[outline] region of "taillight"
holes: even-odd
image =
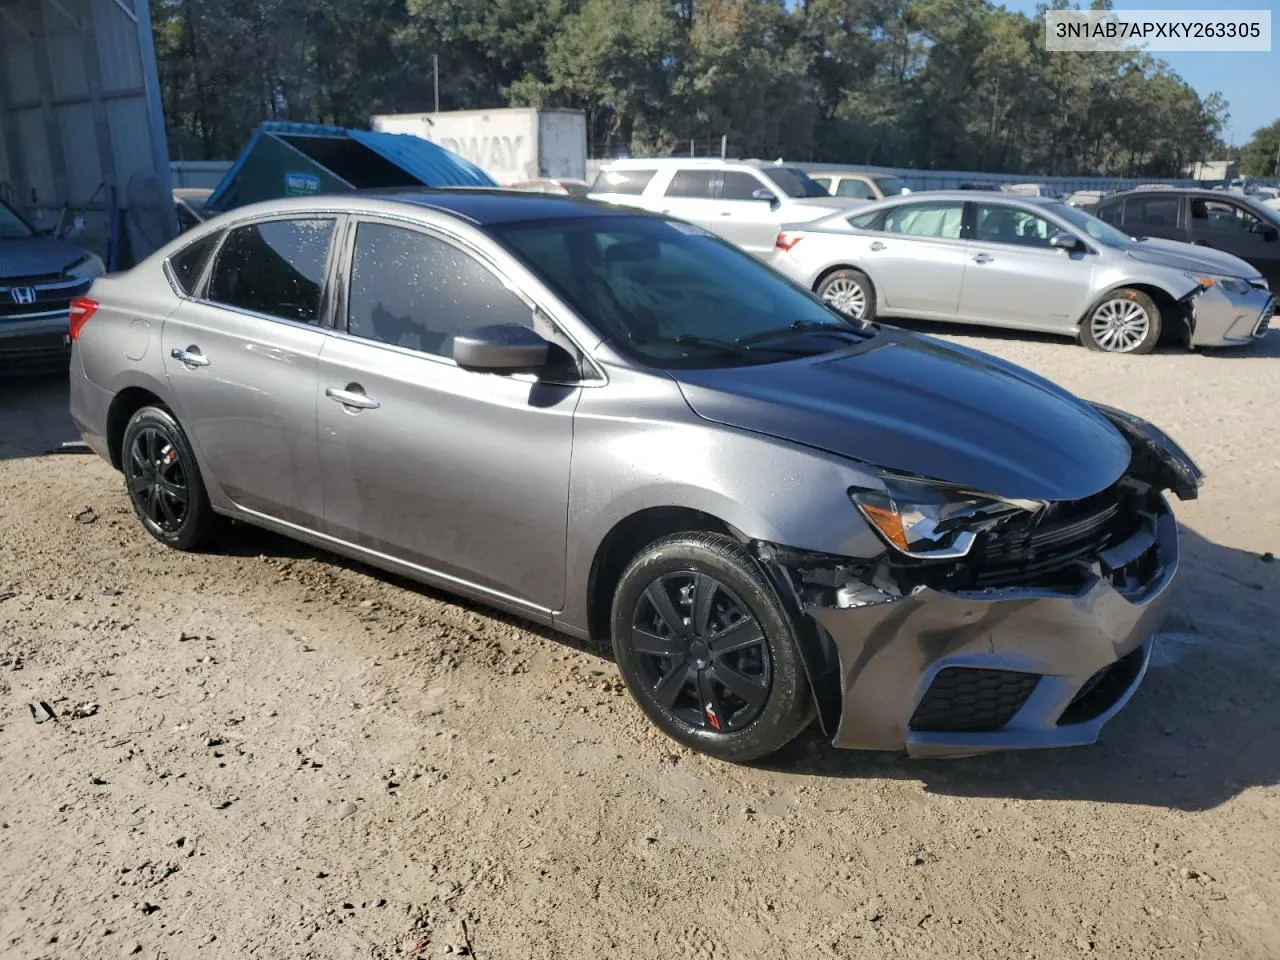
[[[791,232],[793,233],[781,232],[776,236],[775,245],[776,248],[785,252],[790,250],[804,237],[804,233]]]
[[[82,297],[73,299],[70,303],[69,316],[69,335],[72,341],[78,340],[81,329],[97,310],[99,306],[98,302],[91,299]]]

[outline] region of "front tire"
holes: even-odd
[[[868,323],[875,320],[877,307],[875,289],[867,275],[859,270],[848,268],[843,268],[832,272],[822,279],[815,291],[823,300],[838,311],[854,318]]]
[[[185,551],[194,550],[206,540],[215,522],[215,517],[191,446],[183,430],[168,410],[159,406],[144,406],[134,413],[125,428],[121,446],[121,466],[131,504],[147,532],[166,546]]]
[[[720,534],[682,533],[661,539],[642,550],[623,573],[614,595],[611,623],[614,655],[629,690],[655,725],[674,740],[714,757],[735,762],[752,761],[773,753],[794,739],[812,718],[812,700],[796,644],[794,625],[750,554],[737,542]]]
[[[1158,342],[1161,332],[1161,317],[1159,309],[1148,294],[1133,288],[1122,288],[1108,293],[1089,310],[1081,326],[1081,340],[1090,349],[1106,352],[1136,354],[1149,354]]]

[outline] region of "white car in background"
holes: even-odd
[[[590,198],[673,216],[696,224],[764,260],[772,259],[777,232],[783,223],[803,223],[863,205],[868,200],[833,196],[796,166],[752,160],[667,158],[614,160],[602,167],[589,194]]]

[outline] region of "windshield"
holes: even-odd
[[[1047,204],[1046,209],[1085,233],[1094,240],[1107,246],[1118,247],[1128,245],[1131,241],[1130,237],[1098,218],[1078,208],[1061,203]]]
[[[875,182],[885,197],[909,193],[910,191],[906,182],[900,178],[890,176],[874,177]]]
[[[794,168],[774,166],[760,169],[762,173],[777,186],[784,195],[794,198],[817,197],[829,197],[828,191],[802,171]]]
[[[610,216],[501,224],[488,231],[528,266],[620,351],[646,365],[668,368],[744,366],[841,349],[874,333],[875,327],[855,325],[759,261],[692,225],[648,217]]]
[[[0,203],[0,239],[15,239],[31,237],[34,233],[30,226],[15,212],[4,203]]]

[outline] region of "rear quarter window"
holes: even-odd
[[[592,193],[607,193],[627,195],[641,195],[656,174],[656,169],[615,169],[600,171],[591,189]]]
[[[204,265],[221,236],[221,232],[216,231],[197,240],[171,256],[169,262],[175,280],[183,293],[189,295],[193,294],[203,272]]]

